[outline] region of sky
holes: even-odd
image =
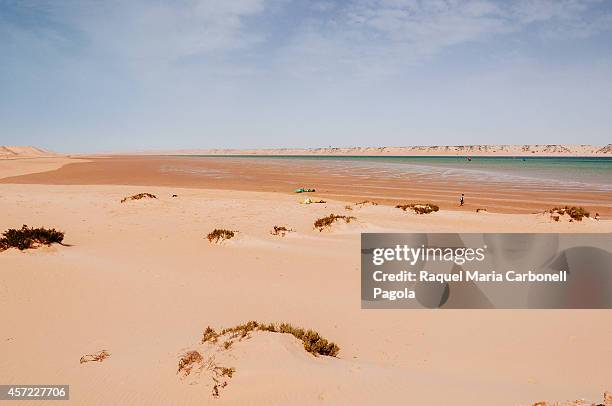
[[[319,147],[497,144],[606,144],[612,142],[612,0],[528,0],[506,1],[480,0],[309,0],[129,0],[0,0],[0,145],[33,145],[61,152],[82,152],[222,148]]]

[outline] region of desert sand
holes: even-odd
[[[555,222],[545,214],[480,213],[445,209],[428,215],[410,214],[384,204],[347,207],[347,200],[326,198],[327,204],[298,204],[304,196],[262,191],[119,184],[22,184],[14,182],[0,185],[0,230],[27,225],[53,227],[66,232],[65,244],[20,252],[14,248],[0,253],[0,382],[7,384],[70,384],[71,403],[100,405],[117,404],[347,404],[530,405],[539,400],[601,399],[603,391],[611,388],[612,328],[609,311],[522,310],[427,311],[360,310],[360,233],[372,231],[424,232],[612,232],[612,221]],[[291,335],[259,332],[227,349],[199,343],[205,327],[224,328],[250,320],[290,323],[315,330],[341,347],[337,358],[310,355]],[[206,367],[183,378],[177,371],[179,358],[189,350],[197,350],[217,365],[236,369],[217,399],[212,396],[212,374]],[[313,220],[331,213],[354,215],[358,220],[321,232],[313,229]],[[0,178],[42,169],[36,160],[14,160],[15,167],[4,166]],[[238,231],[235,238],[217,245],[208,242],[205,235],[216,227]],[[80,364],[80,357],[105,350],[111,355],[103,361]],[[154,193],[158,198],[119,202],[126,196],[143,192]],[[295,230],[283,238],[269,234],[275,224]]]

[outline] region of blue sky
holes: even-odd
[[[237,0],[131,1],[67,0],[0,0],[0,145],[35,145],[66,152],[150,149],[415,145],[501,143],[578,143],[607,144],[612,140],[612,1],[580,0],[457,1],[453,0],[357,0],[343,1]]]

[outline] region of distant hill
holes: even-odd
[[[612,156],[612,143],[606,146],[582,145],[536,144],[532,145],[468,145],[446,146],[415,146],[393,147],[350,147],[302,148],[254,149],[217,149],[199,150],[159,151],[150,153],[196,155],[196,154],[209,155],[312,155],[335,156],[524,156]]]
[[[38,157],[43,157],[58,156],[58,154],[39,148],[31,146],[0,146],[0,159],[7,158],[15,158]]]

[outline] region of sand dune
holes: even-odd
[[[45,150],[41,148],[30,146],[0,146],[0,159],[5,158],[13,158],[36,157],[42,157],[57,156],[58,154]]]
[[[354,404],[529,405],[540,399],[599,399],[610,384],[609,343],[612,339],[608,311],[412,311],[360,310],[360,231],[431,232],[435,231],[612,232],[612,221],[553,222],[551,216],[447,211],[421,216],[383,205],[352,205],[328,198],[325,204],[299,205],[302,196],[277,193],[149,186],[1,184],[0,189],[0,230],[28,225],[54,227],[66,232],[65,246],[56,245],[23,252],[11,249],[0,253],[0,382],[10,384],[70,384],[72,404],[232,404]],[[286,322],[314,329],[340,346],[338,357],[314,357],[291,335],[258,332],[224,350],[199,344],[205,326],[229,327],[253,319],[268,322]],[[212,394],[214,382],[207,368],[185,378],[176,372],[182,354],[193,349],[217,364],[236,369],[217,399]],[[332,213],[356,216],[349,224],[339,222],[321,233],[313,227],[314,220]],[[216,227],[238,231],[236,238],[220,244],[210,244],[205,235]],[[80,363],[81,356],[107,350],[110,356],[101,362]],[[269,234],[274,225],[284,225],[295,231],[284,237]],[[124,197],[144,192],[155,194],[157,198],[120,202]]]

